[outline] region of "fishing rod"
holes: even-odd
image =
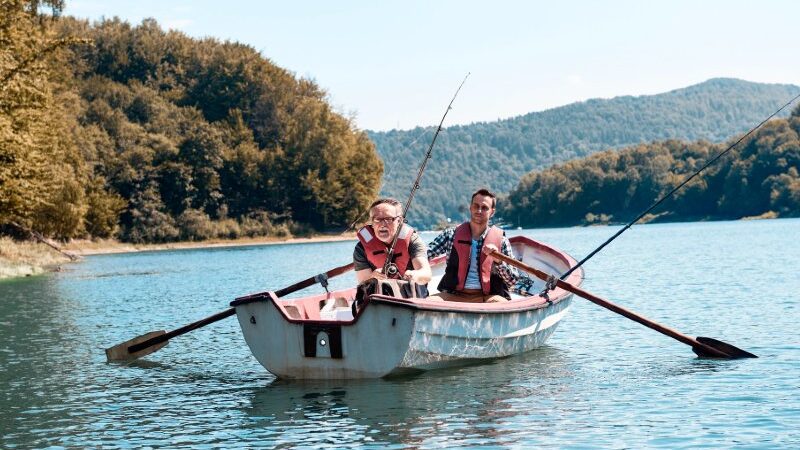
[[[441,120],[433,137],[427,152],[419,168],[417,177],[412,186],[409,197],[403,209],[403,216],[404,222],[411,205],[413,199],[416,192],[420,187],[419,183],[429,160],[432,158],[432,151],[437,138],[442,128],[443,123],[448,113],[452,107],[454,101],[470,74],[469,71],[456,91],[447,108],[443,115]],[[399,270],[392,260],[393,259],[395,247],[403,225],[397,227],[389,249],[387,255],[383,268],[383,273],[390,277],[396,276]]]
[[[673,189],[663,196],[612,236],[566,272],[558,278],[564,280],[571,274],[606,246],[634,224],[664,201],[671,196],[704,170],[734,148],[745,139],[771,119],[799,98],[800,98],[800,93],[750,130],[734,143],[708,161],[699,169]],[[548,282],[548,287],[555,284]]]
[[[344,235],[353,230],[354,230],[357,224],[362,222],[364,216],[371,211],[368,209],[360,212],[356,219],[346,228],[339,234]],[[386,184],[386,180],[391,177],[400,158],[398,157],[393,160],[389,166],[388,170],[384,170],[384,179],[379,190],[382,191]],[[407,147],[410,147],[416,144],[421,138],[427,134],[427,130],[423,130],[414,140],[407,144],[403,144]],[[386,162],[384,162],[384,167],[386,167]]]

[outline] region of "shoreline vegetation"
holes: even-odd
[[[265,236],[293,236],[345,228],[379,195],[383,164],[366,133],[328,102],[328,94],[311,79],[304,78],[278,66],[249,45],[209,38],[197,39],[162,28],[150,18],[135,26],[116,18],[95,22],[60,15],[64,2],[3,1],[0,10],[0,121],[0,234],[16,235],[17,229],[32,230],[52,239],[113,239],[140,244]]]
[[[39,236],[65,243],[65,251],[81,255],[206,247],[336,240],[317,231],[341,229],[354,222],[380,194],[391,196],[408,183],[403,173],[386,174],[377,147],[382,148],[389,168],[417,160],[409,154],[424,129],[370,135],[328,103],[329,95],[311,79],[298,77],[247,45],[212,38],[195,39],[179,32],[164,30],[151,18],[136,26],[116,18],[93,23],[60,15],[64,2],[22,0],[2,3],[0,19],[0,85],[0,236]],[[489,123],[449,128],[441,143],[455,159],[441,158],[435,171],[445,180],[428,181],[408,219],[417,229],[437,227],[466,214],[462,190],[488,186],[500,195],[496,219],[526,229],[626,223],[717,155],[742,129],[780,99],[795,92],[797,86],[756,84],[735,80],[718,79],[663,95],[581,102],[540,115]],[[643,221],[666,222],[800,216],[800,105],[763,125]],[[43,244],[18,242],[0,238],[0,278],[31,275],[58,269],[71,258]],[[475,179],[476,174],[493,174],[494,179]]]
[[[249,237],[233,239],[213,239],[201,241],[184,241],[148,244],[133,244],[112,239],[102,240],[74,240],[61,244],[14,240],[7,237],[0,237],[0,280],[25,277],[63,270],[64,264],[80,262],[82,257],[96,255],[192,249],[294,244],[317,243],[356,240],[355,231],[333,234],[316,234],[303,237]],[[744,217],[738,220],[764,220],[781,218],[776,213],[766,213],[758,216]],[[609,223],[595,222],[576,226],[615,226],[624,224],[615,222]],[[420,230],[420,232],[438,233],[441,229]],[[651,223],[664,223],[645,219],[639,225]],[[693,222],[705,222],[709,220],[696,220]],[[61,250],[54,250],[53,245]],[[76,257],[72,260],[69,255]]]
[[[261,245],[296,244],[343,241],[356,239],[354,232],[339,234],[317,234],[306,237],[264,237],[229,239],[214,239],[202,241],[188,241],[152,244],[135,244],[112,240],[74,240],[58,246],[64,254],[41,242],[27,241],[18,241],[5,237],[0,238],[0,279],[18,278],[61,271],[66,264],[79,261],[82,256],[188,249],[233,247]],[[74,255],[79,259],[71,260],[66,254]]]
[[[16,241],[3,236],[0,240],[0,279],[25,277],[60,270],[61,265],[71,261],[68,257],[57,252],[45,244],[31,241]]]

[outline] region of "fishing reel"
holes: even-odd
[[[399,269],[395,263],[390,263],[386,268],[385,275],[389,278],[397,278],[399,273]]]

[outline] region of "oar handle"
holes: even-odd
[[[660,324],[623,307],[581,289],[565,281],[558,279],[556,286],[572,293],[623,316],[679,341],[694,348],[702,348],[709,356],[714,356],[727,358],[731,356],[724,353],[676,330]],[[526,271],[545,281],[551,276],[545,272],[530,266],[505,255],[497,251],[493,251],[489,256]]]

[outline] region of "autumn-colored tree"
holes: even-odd
[[[86,206],[82,185],[85,174],[84,160],[80,157],[72,135],[72,124],[68,118],[68,94],[60,89],[58,64],[54,62],[60,50],[72,44],[85,43],[85,39],[55,36],[53,22],[63,6],[61,1],[0,0],[0,224],[12,223],[53,236],[64,238],[82,234]],[[50,14],[39,10],[50,7]]]
[[[63,19],[60,26],[62,34],[84,34],[96,45],[71,50],[67,67],[75,68],[71,82],[83,102],[74,114],[80,126],[75,135],[94,180],[105,180],[105,201],[98,201],[96,184],[85,198],[107,213],[120,204],[112,200],[118,196],[127,203],[120,215],[121,238],[139,241],[225,237],[263,232],[282,232],[290,227],[339,228],[355,219],[377,194],[383,167],[368,137],[327,104],[325,93],[312,81],[299,78],[270,62],[249,46],[210,39],[195,40],[177,32],[164,32],[151,18],[136,27],[115,18],[92,25],[73,19]],[[89,210],[84,224],[105,223],[104,213]],[[255,220],[265,220],[264,226],[254,225]]]

